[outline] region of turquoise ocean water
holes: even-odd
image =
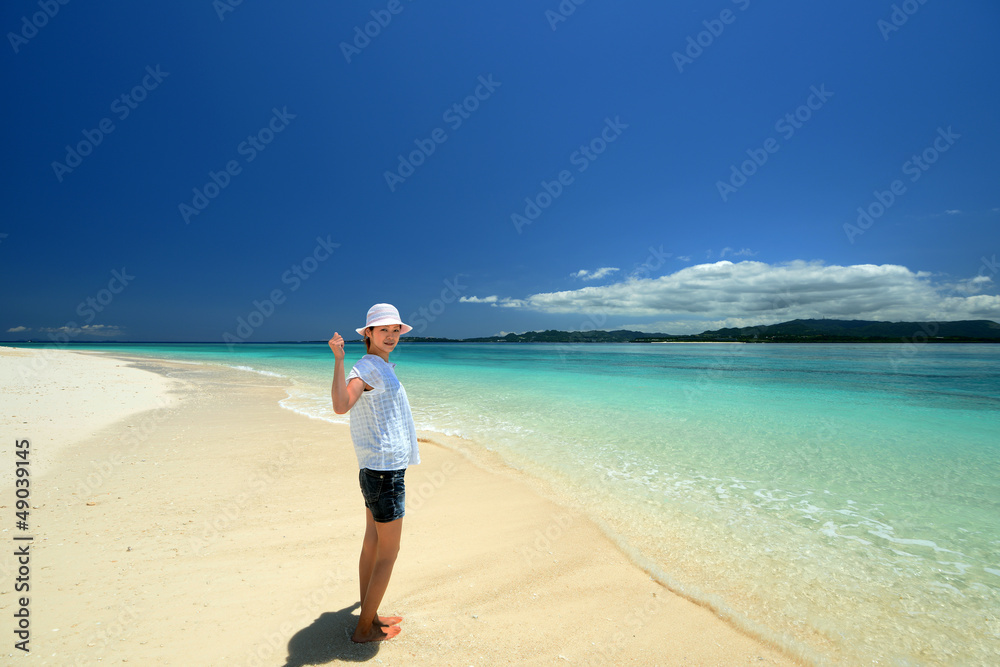
[[[1000,665],[1000,345],[774,345],[700,344],[594,345],[402,343],[391,358],[409,395],[418,428],[461,436],[494,451],[519,470],[553,479],[555,490],[598,521],[632,557],[667,585],[707,604],[733,622],[822,663],[914,665],[923,664]],[[170,345],[72,346],[232,367],[282,376],[292,383],[282,407],[317,418],[346,423],[331,411],[329,393],[334,358],[325,344],[242,345],[231,351],[224,345]],[[347,345],[347,368],[364,352],[360,345]]]

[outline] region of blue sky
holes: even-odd
[[[3,216],[0,222],[1,334],[5,339],[229,341],[317,340],[361,326],[372,302],[391,302],[421,335],[463,337],[537,329],[631,328],[676,333],[810,317],[898,320],[1000,319],[996,255],[1000,252],[998,88],[1000,6],[986,0],[808,3],[790,1],[565,2],[247,2],[101,3],[13,0],[3,5]]]

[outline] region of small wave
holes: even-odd
[[[287,376],[269,371],[264,370],[256,369],[252,367],[240,365],[230,366],[230,367],[239,370],[257,373],[263,375],[271,377],[285,378]]]
[[[958,588],[953,585],[945,583],[939,582],[930,582],[930,585],[935,587],[940,588],[947,590],[964,598],[965,596]]]
[[[961,556],[965,556],[965,554],[938,546],[935,542],[929,540],[915,539],[896,538],[883,531],[868,530],[868,532],[871,534],[896,544],[907,545],[920,546],[932,548],[936,552],[943,552],[956,554]]]
[[[939,564],[944,565],[952,565],[956,567],[958,571],[940,570],[942,574],[956,575],[964,577],[968,572],[972,566],[966,563],[949,561],[938,561]]]
[[[337,415],[330,409],[329,398],[325,396],[321,397],[308,392],[302,393],[293,393],[295,390],[286,390],[286,398],[279,401],[279,406],[285,409],[310,418],[337,424],[349,424],[349,415]],[[466,438],[470,436],[464,429],[442,426],[427,418],[419,418],[415,415],[415,426],[418,431],[427,431],[449,436],[454,436]]]
[[[288,396],[280,401],[278,406],[293,412],[307,417],[311,419],[315,419],[337,424],[345,424],[349,423],[347,416],[338,416],[332,417],[322,414],[315,410],[310,410],[294,404],[294,397]]]
[[[866,545],[871,545],[872,542],[856,536],[843,534],[838,532],[836,524],[832,522],[826,522],[823,527],[819,532],[829,537],[847,539],[856,541]]]

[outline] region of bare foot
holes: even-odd
[[[403,620],[402,617],[397,616],[385,617],[381,616],[377,616],[373,621],[373,625],[381,627],[388,627],[397,625]]]
[[[397,626],[389,626],[385,628],[378,626],[373,623],[368,632],[360,633],[357,628],[351,638],[354,643],[362,643],[388,640],[398,635],[402,630]]]

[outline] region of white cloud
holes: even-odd
[[[945,211],[946,214],[951,215],[957,215],[962,213],[962,211],[957,209],[950,209]]]
[[[962,280],[947,285],[948,288],[961,294],[978,294],[990,289],[993,284],[991,276],[979,275],[970,279]]]
[[[14,333],[26,331],[29,331],[30,329],[23,326],[18,326],[16,327],[8,328],[7,333]]]
[[[495,295],[491,295],[483,298],[472,296],[471,297],[461,296],[459,300],[460,303],[484,303],[495,304],[499,298]]]
[[[657,278],[634,278],[603,286],[589,286],[574,290],[533,294],[522,299],[489,297],[481,301],[500,307],[521,308],[550,314],[593,313],[624,317],[670,317],[663,324],[683,322],[702,331],[706,325],[743,326],[801,318],[863,319],[889,321],[942,321],[962,319],[1000,319],[1000,296],[968,293],[973,289],[978,292],[992,284],[978,278],[951,284],[934,284],[929,273],[914,271],[899,265],[863,265],[843,266],[798,260],[775,265],[754,261],[725,261],[691,266]]]
[[[735,251],[730,247],[726,247],[722,249],[719,255],[720,259],[724,259],[728,255],[736,257],[741,256],[753,256],[757,254],[756,252],[752,251],[748,248],[744,248],[737,251]]]
[[[63,334],[70,336],[86,335],[101,337],[109,337],[122,335],[123,331],[118,325],[109,325],[99,324],[97,325],[84,325],[78,328],[63,326],[55,328],[39,328],[39,331],[44,333]]]
[[[583,269],[572,274],[571,277],[578,278],[587,281],[600,279],[612,273],[619,271],[619,268],[611,267],[602,267],[593,271],[590,271]]]

